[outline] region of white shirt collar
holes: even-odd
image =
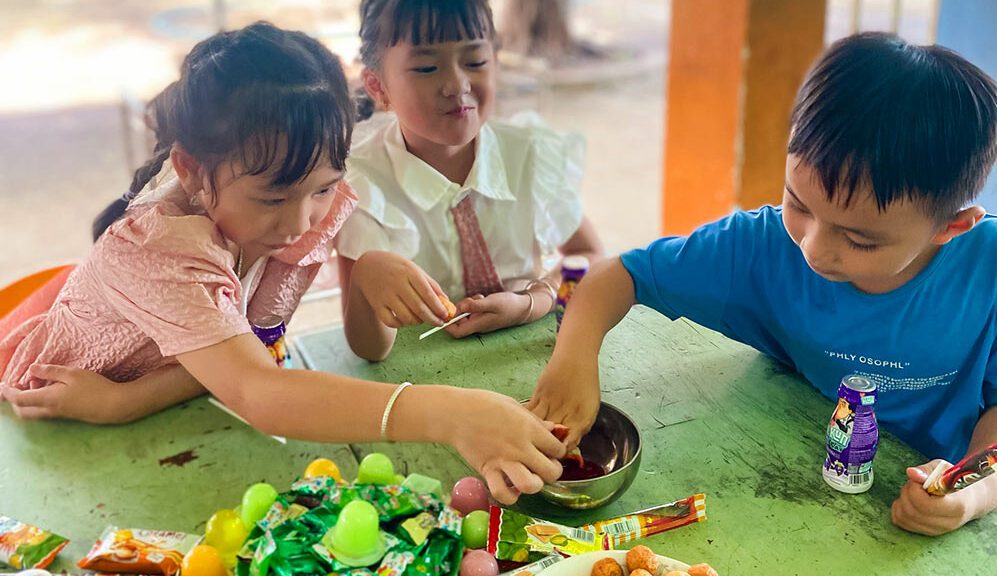
[[[445,200],[453,206],[463,197],[465,191],[472,190],[492,199],[514,201],[515,197],[509,188],[506,176],[506,171],[498,141],[493,131],[487,124],[483,125],[475,142],[475,159],[467,179],[463,186],[452,182],[442,174],[406,149],[400,126],[397,121],[385,133],[385,142],[395,178],[408,197],[424,211]]]

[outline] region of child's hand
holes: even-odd
[[[569,450],[575,448],[581,439],[590,429],[596,418],[600,404],[600,390],[597,359],[576,358],[573,362],[560,362],[555,355],[541,374],[532,398],[526,406],[540,418],[567,426],[570,430],[565,442]]]
[[[562,468],[558,460],[566,454],[566,447],[550,433],[551,425],[542,421],[513,399],[491,391],[474,389],[458,389],[453,410],[454,424],[450,441],[466,461],[483,476],[493,497],[502,504],[513,505],[521,493],[537,493],[545,483],[555,482],[561,476]]]
[[[499,292],[486,296],[477,295],[463,300],[457,304],[457,314],[470,313],[468,317],[444,329],[454,338],[462,338],[475,333],[485,333],[511,326],[515,326],[523,323],[529,311],[529,296],[512,292]]]
[[[31,389],[21,390],[8,385],[2,388],[4,400],[10,402],[17,416],[26,419],[64,418],[98,424],[118,423],[116,404],[121,399],[122,385],[107,379],[96,373],[74,368],[50,365],[35,364],[30,366],[28,374],[32,380]]]
[[[379,321],[391,328],[424,323],[441,326],[447,317],[447,311],[438,295],[444,293],[439,285],[418,266],[409,260],[390,252],[373,251],[364,254],[355,264],[351,276],[351,284],[358,288],[371,307]]]
[[[892,504],[891,517],[893,523],[904,530],[931,536],[936,536],[955,530],[974,518],[980,505],[977,492],[983,488],[982,484],[968,487],[960,491],[941,496],[932,496],[921,487],[933,468],[942,465],[948,467],[952,465],[943,460],[934,460],[915,468],[907,468],[907,475],[909,480],[901,489],[899,498]]]

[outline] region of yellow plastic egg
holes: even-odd
[[[331,460],[324,458],[320,458],[311,462],[306,469],[304,473],[304,478],[309,479],[317,477],[331,477],[338,482],[342,482],[342,477],[338,466]]]
[[[184,557],[181,568],[181,576],[228,576],[227,568],[226,570],[220,554],[214,547],[206,545],[197,545]]]

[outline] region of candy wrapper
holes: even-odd
[[[705,494],[696,494],[687,498],[663,505],[658,506],[613,519],[598,521],[582,528],[594,531],[608,539],[614,548],[624,543],[633,541],[693,523],[706,520],[705,501]]]
[[[120,529],[114,526],[108,526],[88,554],[78,562],[79,567],[91,570],[121,573],[161,574],[171,576],[179,571],[183,558],[197,543],[198,536],[175,532],[134,529]]]
[[[550,555],[538,561],[500,574],[499,576],[536,576],[540,574],[550,567],[564,559],[561,555]]]
[[[589,528],[571,528],[511,511],[492,506],[490,510],[490,524],[487,550],[499,560],[508,560],[516,562],[536,562],[547,556],[554,554],[568,556],[609,549],[607,540],[599,537],[596,531]]]
[[[280,495],[265,517],[253,530],[238,557],[235,573],[239,576],[292,576],[298,574],[335,574],[343,576],[407,576],[429,574],[456,575],[463,552],[463,544],[460,537],[461,516],[433,494],[418,494],[402,486],[364,484],[340,485],[322,478],[296,482],[289,491]],[[359,568],[347,566],[336,559],[326,544],[326,536],[336,524],[344,506],[357,499],[372,503],[378,514],[386,552],[377,565]]]
[[[7,564],[16,569],[46,568],[52,562],[57,554],[69,543],[67,539],[32,525],[24,523],[9,517],[0,515],[0,562]]]
[[[992,474],[997,473],[997,444],[992,444],[987,448],[964,459],[947,469],[936,468],[924,483],[924,487],[931,495],[942,496],[949,493],[960,490]]]

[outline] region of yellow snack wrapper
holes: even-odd
[[[571,556],[596,551],[611,549],[609,539],[603,537],[594,530],[586,528],[572,528],[522,514],[492,506],[490,512],[488,546],[487,550],[499,560],[506,560],[516,562],[536,562],[552,554]]]

